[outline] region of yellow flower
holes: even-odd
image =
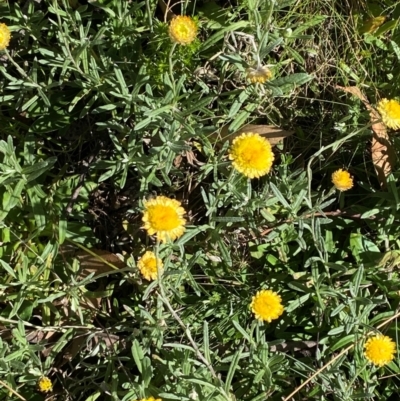
[[[350,175],[349,172],[342,169],[339,169],[333,173],[332,176],[332,181],[335,187],[340,191],[346,191],[352,188],[353,186],[353,179]]]
[[[250,67],[246,70],[247,78],[251,83],[260,83],[262,84],[271,79],[272,75],[272,73],[267,67],[263,66],[260,66],[255,69]]]
[[[37,385],[40,392],[46,393],[52,391],[52,387],[53,388],[51,380],[47,377],[43,376],[38,380]]]
[[[232,143],[229,153],[229,159],[233,161],[233,167],[241,173],[250,178],[260,177],[268,173],[271,169],[274,158],[271,145],[269,141],[256,133],[243,133],[243,134],[235,138]]]
[[[157,279],[159,270],[161,276],[163,269],[163,264],[160,258],[157,259],[155,254],[150,251],[146,251],[138,262],[137,264],[138,268],[145,279],[149,281]],[[158,271],[157,269],[157,263],[158,265]]]
[[[391,338],[380,334],[375,336],[368,339],[365,345],[365,350],[364,354],[369,361],[378,366],[381,367],[391,362],[394,358],[396,351],[396,345]]]
[[[163,401],[160,399],[155,399],[155,398],[151,396],[152,397],[142,399],[140,400],[136,400],[139,401]]]
[[[387,99],[383,99],[377,104],[377,109],[381,116],[383,122],[386,126],[395,130],[400,129],[400,103],[393,99],[389,100]]]
[[[3,23],[0,23],[0,51],[3,50],[5,50],[9,45],[11,34],[9,29],[7,25]]]
[[[173,41],[182,45],[186,45],[193,42],[197,35],[197,29],[198,29],[196,24],[192,18],[188,16],[177,16],[171,20],[169,28],[169,35]]]
[[[270,322],[280,317],[284,313],[284,308],[281,303],[282,299],[276,292],[269,290],[261,290],[252,298],[251,307],[252,311],[255,315],[256,319],[265,321]]]
[[[144,202],[145,210],[142,220],[144,223],[144,229],[146,229],[149,235],[156,234],[157,239],[162,242],[172,241],[182,236],[185,231],[185,226],[186,221],[183,217],[185,210],[181,207],[181,203],[179,201],[162,196],[158,196],[155,198]]]

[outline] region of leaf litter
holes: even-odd
[[[381,186],[385,187],[387,183],[386,177],[390,174],[395,163],[395,154],[393,145],[390,141],[386,126],[381,122],[381,118],[378,112],[370,103],[367,98],[358,87],[353,86],[351,87],[344,87],[337,85],[336,88],[343,91],[354,95],[362,101],[369,113],[373,134],[371,142],[371,155],[373,164],[379,181]]]

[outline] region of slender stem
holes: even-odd
[[[175,50],[177,44],[175,43],[174,43],[171,48],[169,55],[169,71],[171,80],[173,87],[174,96],[178,95],[176,93],[176,91],[175,82],[173,72],[173,65],[174,67],[173,58],[173,54]]]
[[[158,293],[162,301],[167,307],[172,315],[182,328],[184,330],[187,337],[190,343],[194,349],[198,358],[204,363],[209,370],[212,375],[215,379],[218,379],[217,375],[213,368],[209,362],[201,352],[193,338],[189,329],[181,319],[172,307],[168,299],[165,294],[164,286],[160,282],[160,293]]]
[[[350,393],[350,391],[352,387],[353,384],[358,377],[358,376],[368,365],[368,363],[366,361],[363,366],[362,366],[358,369],[356,371],[353,377],[349,383],[346,390],[346,393]]]
[[[275,2],[274,0],[270,0],[270,8],[269,8],[266,20],[266,24],[270,24],[270,23],[272,16],[274,8],[274,4]],[[269,25],[267,28],[267,32],[269,29]]]
[[[0,380],[0,385],[4,386],[6,388],[12,393],[19,398],[24,401],[28,401],[26,399],[14,390],[4,382]]]
[[[9,60],[22,76],[28,80],[32,83],[38,88],[41,88],[41,86],[32,80],[20,66],[16,63],[11,55],[8,51],[9,50],[5,49],[5,52]]]
[[[169,301],[166,295],[165,290],[163,283],[162,278],[159,274],[160,270],[158,261],[159,247],[160,244],[158,240],[155,247],[155,253],[157,264],[158,278],[159,290],[158,294],[163,303],[164,303],[172,315],[182,328],[183,329],[199,360],[201,360],[209,370],[214,379],[219,379],[211,364],[202,353],[193,338],[189,329],[181,319],[175,311]],[[222,390],[222,394],[229,400],[229,396]]]
[[[150,0],[146,0],[146,6],[149,22],[150,28],[150,32],[153,32],[153,25],[151,9],[150,4]]]
[[[342,209],[344,208],[345,202],[345,195],[341,190],[339,193],[339,208]]]

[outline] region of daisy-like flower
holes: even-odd
[[[162,274],[163,268],[163,264],[160,258],[156,258],[155,254],[151,251],[146,251],[138,261],[137,266],[143,276],[146,280],[151,281],[157,279],[158,273]],[[158,270],[156,269],[158,264]]]
[[[269,322],[278,318],[283,314],[284,310],[281,297],[275,292],[271,290],[261,290],[252,298],[251,307],[252,311],[255,315],[256,319]]]
[[[187,16],[177,16],[171,20],[169,28],[169,34],[173,42],[178,43],[182,45],[187,45],[193,42],[197,36],[197,32],[198,28],[195,22],[191,17]]]
[[[136,400],[139,401],[163,401],[160,399],[155,399],[155,398],[151,396],[152,397],[142,399],[140,400]]]
[[[364,354],[369,361],[378,366],[381,367],[391,362],[394,358],[396,351],[396,345],[394,341],[390,337],[379,334],[375,336],[370,338],[369,338],[365,344],[365,350]]]
[[[272,75],[272,72],[267,67],[263,66],[260,66],[256,68],[251,68],[251,67],[246,70],[247,79],[252,83],[260,83],[262,84],[271,79]]]
[[[0,51],[5,50],[9,45],[10,40],[11,38],[11,34],[9,29],[7,25],[3,23],[0,23]]]
[[[179,201],[163,196],[158,196],[155,198],[144,202],[145,209],[142,220],[144,223],[144,230],[145,228],[150,236],[156,234],[157,239],[162,242],[172,241],[182,236],[185,231],[185,226],[186,221],[183,217],[186,211],[181,207],[181,203]]]
[[[271,145],[268,140],[256,133],[244,133],[233,140],[229,153],[229,159],[233,161],[233,167],[241,173],[250,178],[260,177],[267,174],[271,169],[274,158]]]
[[[352,188],[353,186],[353,179],[350,175],[349,172],[342,169],[339,169],[333,173],[332,176],[332,181],[335,187],[340,191],[346,191]]]
[[[52,391],[53,386],[51,381],[48,377],[44,376],[40,378],[37,383],[38,390],[43,393],[46,393]]]
[[[392,98],[391,100],[385,99],[381,99],[377,106],[377,109],[381,116],[383,122],[386,126],[395,130],[400,129],[400,103]]]

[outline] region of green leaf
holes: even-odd
[[[205,320],[204,319],[203,328],[203,345],[204,355],[207,361],[211,364],[210,348],[209,335],[209,326],[207,321]]]
[[[183,376],[182,378],[192,383],[198,384],[202,386],[208,387],[210,388],[218,391],[219,389],[218,387],[211,383],[199,378]]]
[[[265,48],[260,51],[260,59],[263,60],[265,56],[269,54],[272,50],[278,46],[283,42],[283,38],[282,37],[278,37],[278,38],[269,43]]]
[[[67,221],[63,219],[60,219],[59,222],[59,239],[58,237],[59,243],[60,245],[64,243],[66,236],[67,225]]]
[[[56,162],[57,161],[57,157],[53,156],[55,157],[51,157],[44,161],[35,164],[31,166],[24,167],[22,170],[22,174],[28,175],[27,179],[27,183],[32,181],[41,175],[45,172],[50,170]]]
[[[358,269],[354,277],[353,282],[353,286],[350,286],[350,291],[353,296],[353,297],[357,297],[362,279],[363,279],[364,269],[363,265],[361,264]]]
[[[32,210],[36,223],[38,229],[43,230],[46,224],[46,218],[47,214],[43,206],[42,201],[37,194],[33,187],[27,189],[27,192],[29,197],[30,203]]]
[[[381,26],[379,28],[373,35],[376,37],[378,37],[382,35],[391,30],[393,30],[397,27],[398,23],[398,20],[393,20],[385,23]]]
[[[242,222],[246,220],[244,217],[238,217],[231,216],[227,217],[216,217],[212,218],[212,221],[216,222],[233,223]]]
[[[22,112],[28,109],[31,105],[35,103],[39,97],[40,96],[36,95],[34,96],[24,104],[21,108],[21,112]]]
[[[184,117],[192,114],[208,106],[212,100],[212,97],[205,97],[205,98],[198,100],[196,100],[195,104],[191,107],[189,109],[185,110],[181,113],[181,116]]]
[[[14,208],[21,200],[21,195],[22,191],[26,185],[26,181],[24,179],[20,179],[14,188],[12,194],[8,192],[4,193],[3,198],[3,209],[0,213],[0,221],[4,220],[4,219],[8,214],[8,212]]]
[[[270,182],[270,187],[282,205],[289,210],[291,210],[291,208],[289,204],[286,200],[283,195],[279,190],[274,183]]]
[[[329,351],[332,352],[345,347],[346,346],[351,343],[354,343],[355,339],[355,335],[353,333],[342,338],[338,341],[332,346],[330,347]]]
[[[201,225],[203,226],[192,227],[186,231],[184,235],[178,239],[175,243],[176,245],[181,246],[188,242],[191,239],[201,232],[208,230],[211,227],[208,225]]]
[[[310,81],[315,78],[311,75],[306,73],[296,73],[288,76],[277,78],[273,80],[266,83],[267,86],[278,87],[280,87],[288,85],[299,85],[299,86]]]
[[[138,341],[135,339],[132,344],[131,350],[133,358],[140,373],[142,373],[143,372],[142,361],[144,357],[144,354],[142,349]]]
[[[222,259],[227,265],[231,267],[232,265],[232,260],[230,254],[227,247],[223,241],[223,237],[222,239],[219,235],[216,241],[219,249],[221,253]]]
[[[230,125],[228,129],[230,133],[231,132],[234,132],[238,130],[245,122],[257,106],[256,104],[251,104],[246,107],[247,110],[244,110],[240,111],[234,120]]]
[[[115,110],[117,107],[117,105],[115,104],[108,104],[97,107],[91,111],[93,112],[91,113],[96,114],[109,111]]]
[[[102,4],[101,3],[100,1],[91,1],[90,4],[93,7],[97,7],[101,9],[107,13],[111,18],[115,19],[117,16],[114,11]],[[55,12],[56,14],[58,13],[56,12]]]
[[[240,358],[242,354],[243,346],[235,353],[229,368],[225,382],[225,392],[228,393],[230,392],[230,389],[233,378],[237,368],[239,364]]]
[[[378,214],[380,211],[380,210],[376,208],[373,208],[363,213],[360,217],[362,219],[367,219]]]
[[[308,19],[301,24],[300,24],[298,28],[294,30],[291,36],[296,36],[305,31],[311,27],[315,26],[320,24],[328,18],[328,16],[324,15],[316,15],[309,19]]]
[[[235,23],[234,23],[220,30],[209,38],[204,42],[203,43],[201,47],[201,51],[207,50],[209,48],[222,39],[227,32],[239,30],[244,28],[248,26],[250,22],[248,21],[240,21]]]
[[[85,401],[96,401],[102,394],[102,392],[98,391],[94,393],[88,397],[87,397]]]
[[[400,60],[400,48],[397,44],[396,42],[392,41],[390,41],[392,48],[394,52],[395,53],[398,60],[399,62]]]
[[[246,91],[244,91],[240,93],[240,94],[237,98],[233,103],[228,114],[228,117],[229,119],[236,115],[239,111],[242,106],[242,105],[248,98],[250,94]]]
[[[17,277],[14,271],[9,264],[5,262],[5,261],[0,258],[0,263],[1,267],[7,271],[14,279],[17,279]]]
[[[249,334],[248,333],[245,329],[243,329],[237,321],[233,319],[232,322],[233,326],[235,326],[235,327],[249,343],[252,343],[252,341]]]
[[[310,297],[310,294],[308,293],[295,300],[291,302],[290,303],[288,307],[284,309],[288,313],[289,313],[295,310],[299,307],[303,305]]]
[[[71,115],[66,115],[61,112],[56,111],[49,114],[40,116],[31,126],[29,129],[29,132],[36,133],[47,133],[58,130],[64,128],[71,123]]]

